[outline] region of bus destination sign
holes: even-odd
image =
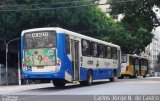
[[[32,37],[43,37],[48,36],[48,32],[40,32],[36,33],[32,33]]]

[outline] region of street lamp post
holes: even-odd
[[[8,85],[8,47],[10,43],[14,41],[19,40],[19,38],[16,38],[11,40],[7,42],[3,39],[1,37],[0,40],[2,40],[5,44],[6,48],[5,46],[6,50],[6,76],[5,74],[6,78],[6,85]]]
[[[6,83],[8,86],[8,47],[10,43],[14,41],[19,40],[19,38],[16,38],[11,40],[6,43],[6,81],[7,79]]]
[[[7,50],[6,50],[5,54],[6,52],[6,60],[5,58],[6,64],[6,69],[5,67],[6,73],[5,72],[6,81],[6,85],[8,85],[8,84],[7,80],[8,82],[7,77],[7,73],[8,75],[7,71],[8,73],[7,66]],[[0,40],[4,42],[5,44],[5,48],[7,49],[7,42],[3,39],[1,37]]]

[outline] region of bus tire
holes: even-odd
[[[93,84],[93,78],[92,71],[88,71],[87,76],[87,85],[89,86]]]
[[[109,79],[110,82],[114,82],[115,81],[115,77],[114,73],[112,73],[112,77],[110,78]]]
[[[89,86],[93,84],[93,76],[92,71],[88,71],[87,76],[87,80],[84,81],[80,81],[80,85],[85,86]]]
[[[55,80],[53,80],[53,84],[54,86],[59,88],[60,87],[64,87],[66,83],[65,80],[57,79]]]

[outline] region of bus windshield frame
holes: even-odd
[[[25,33],[24,36],[24,49],[32,49],[47,48],[55,48],[57,43],[56,35],[56,31],[35,31],[37,32],[33,32]]]

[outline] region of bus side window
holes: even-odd
[[[82,39],[81,43],[82,47],[82,55],[85,56],[90,56],[91,55],[90,52],[90,41]]]
[[[117,48],[112,47],[112,58],[117,60]]]
[[[101,44],[99,44],[99,54],[100,58],[106,58],[106,50],[105,45]]]
[[[70,40],[69,35],[66,35],[66,53],[69,54],[70,54],[70,41],[69,43]]]
[[[107,48],[107,58],[110,59],[112,58],[112,51],[110,46],[105,47]]]
[[[99,57],[98,50],[98,43],[94,42],[91,42],[91,53],[93,57]]]

